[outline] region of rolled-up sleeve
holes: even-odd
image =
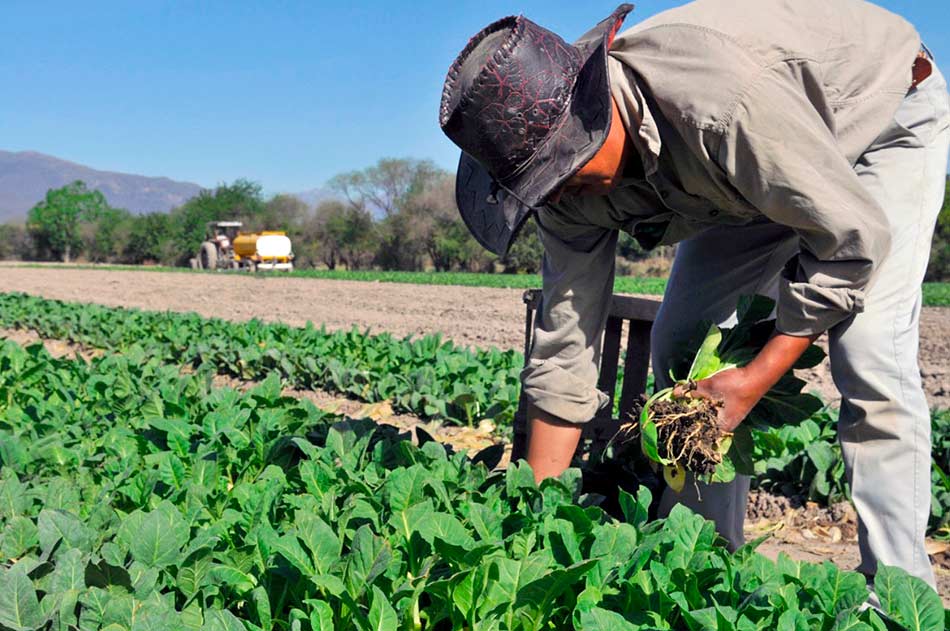
[[[537,223],[544,250],[542,273],[543,295],[537,318],[528,363],[521,375],[524,393],[529,401],[542,410],[568,422],[585,423],[593,418],[598,409],[608,404],[608,397],[596,387],[603,331],[612,294],[617,231],[596,226],[572,224],[555,212],[543,210],[538,213]]]
[[[864,308],[865,291],[873,280],[875,270],[890,249],[890,228],[883,210],[864,188],[850,163],[838,148],[831,123],[820,116],[821,104],[810,102],[808,94],[820,95],[819,87],[809,85],[808,73],[799,65],[789,63],[766,69],[750,91],[740,100],[723,133],[718,160],[734,187],[770,220],[793,228],[800,237],[800,254],[787,265],[780,281],[777,315],[777,330],[791,335],[806,336],[823,332]]]

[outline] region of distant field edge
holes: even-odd
[[[540,287],[540,276],[536,274],[499,274],[456,272],[422,272],[392,271],[296,270],[290,273],[267,273],[273,275],[331,280],[343,280],[369,282],[385,282],[409,284],[445,285],[524,289]],[[8,262],[5,267],[80,269],[111,271],[145,271],[187,273],[223,273],[244,274],[244,272],[215,272],[176,267],[120,265],[75,265]],[[619,276],[615,278],[614,291],[619,293],[663,295],[668,279],[660,278]],[[950,283],[944,282],[923,283],[923,305],[930,307],[950,307]]]

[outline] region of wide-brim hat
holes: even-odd
[[[633,5],[624,4],[571,45],[550,31],[519,15],[498,19],[474,36],[450,67],[444,86],[439,121],[445,134],[462,149],[456,180],[456,200],[463,220],[479,243],[500,257],[506,254],[524,221],[599,151],[610,131],[612,110],[607,61],[610,44]]]

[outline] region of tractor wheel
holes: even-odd
[[[217,268],[217,260],[218,256],[217,249],[213,243],[209,242],[204,242],[201,247],[199,259],[202,268],[212,270]]]
[[[191,269],[200,269],[200,262],[198,258],[189,258],[189,265]]]

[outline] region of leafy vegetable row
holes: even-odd
[[[391,428],[328,416],[306,402],[280,396],[280,381],[273,376],[248,393],[210,389],[206,376],[185,376],[136,350],[85,362],[51,359],[41,347],[2,343],[0,355],[0,629],[150,630],[155,629],[247,630],[550,629],[886,629],[874,610],[859,611],[867,593],[863,577],[834,567],[763,558],[750,545],[730,556],[716,539],[711,524],[681,507],[666,520],[646,522],[648,493],[621,496],[626,521],[613,520],[581,492],[577,470],[537,487],[525,465],[498,474],[431,441],[416,447]],[[942,629],[950,617],[932,590],[899,570],[882,567],[875,584],[891,622],[913,629]]]
[[[519,390],[518,373],[523,360],[520,354],[495,350],[469,351],[432,337],[412,341],[354,331],[333,333],[311,327],[297,328],[257,321],[235,323],[188,314],[151,312],[54,301],[19,293],[0,293],[0,327],[31,329],[43,336],[119,352],[134,351],[167,362],[188,364],[249,379],[261,379],[275,372],[290,384],[304,388],[321,387],[373,402],[389,398],[397,409],[459,423],[472,423],[487,416],[503,427],[513,418]],[[803,423],[754,434],[755,485],[787,495],[801,495],[824,503],[849,496],[832,415],[825,409]],[[933,495],[929,533],[950,538],[950,411],[933,413]]]
[[[0,293],[0,327],[31,329],[44,336],[121,353],[137,346],[167,362],[203,367],[246,379],[261,379],[275,372],[290,385],[303,388],[324,388],[373,402],[389,399],[397,410],[459,424],[470,424],[489,417],[499,426],[510,425],[517,405],[522,356],[516,352],[493,349],[473,350],[459,347],[436,336],[400,340],[388,334],[371,335],[354,329],[346,332],[329,332],[324,328],[290,326],[253,320],[243,323],[170,312],[151,312],[48,300],[19,293]]]
[[[836,437],[836,415],[828,410],[822,410],[799,425],[792,425],[754,434],[755,474],[752,485],[781,495],[801,496],[813,501],[828,504],[850,498],[850,490],[845,477],[844,464]],[[931,512],[927,533],[934,537],[950,540],[950,410],[933,410],[931,418],[932,436],[932,489]]]

